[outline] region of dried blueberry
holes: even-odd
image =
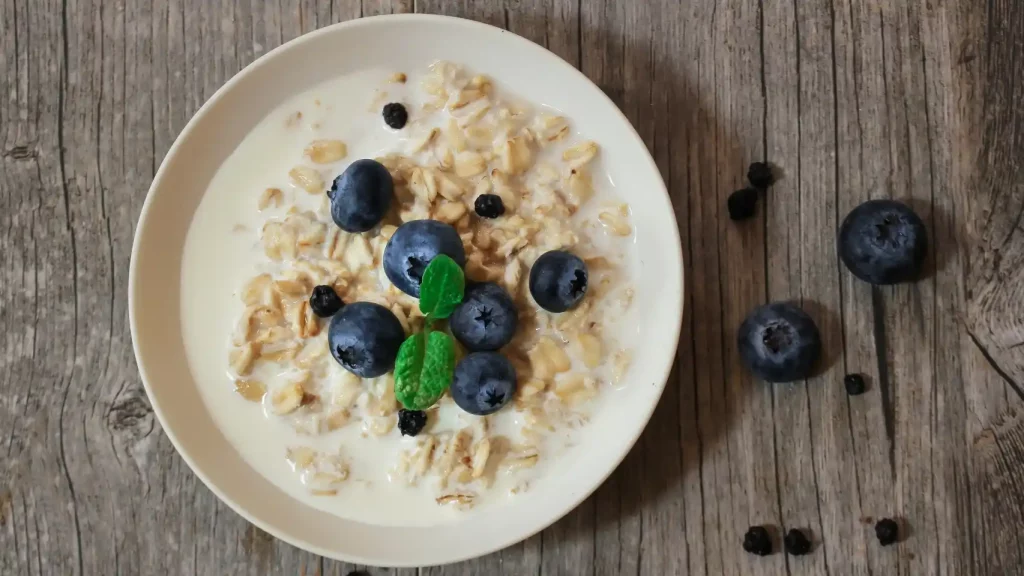
[[[752,187],[764,190],[774,183],[774,178],[770,164],[763,162],[755,162],[749,165],[747,175],[748,180]]]
[[[735,221],[744,220],[753,217],[756,211],[758,196],[757,190],[753,188],[745,188],[734,192],[728,197],[727,206],[730,218]]]
[[[865,381],[862,375],[858,374],[849,374],[844,377],[844,385],[848,394],[852,396],[863,394],[866,389]]]
[[[766,556],[772,553],[772,544],[770,536],[766,528],[762,526],[751,526],[744,535],[743,544],[743,548],[746,552],[762,556]]]
[[[405,107],[400,103],[389,103],[384,106],[382,113],[385,122],[389,127],[397,130],[403,128],[406,124],[408,120],[408,113]]]
[[[332,316],[345,305],[332,287],[327,285],[319,285],[314,288],[311,294],[309,301],[310,308],[318,317],[325,318]]]
[[[887,546],[896,543],[899,537],[899,527],[895,520],[888,518],[884,518],[875,523],[875,533],[877,538],[882,546]]]
[[[402,435],[407,436],[415,436],[425,427],[427,420],[427,415],[425,411],[400,409],[398,416],[398,428]]]
[[[504,214],[505,210],[501,197],[494,194],[482,194],[476,198],[474,205],[475,211],[478,216],[491,219],[499,217]]]
[[[790,529],[784,537],[784,543],[786,551],[792,555],[804,555],[810,552],[811,548],[811,543],[804,533],[797,529]]]

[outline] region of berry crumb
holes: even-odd
[[[728,197],[727,206],[730,218],[735,221],[745,220],[754,216],[758,198],[757,190],[753,188],[745,188],[734,192]]]
[[[332,287],[328,285],[319,285],[314,288],[309,300],[310,307],[314,313],[321,318],[326,318],[332,316],[345,305]]]
[[[760,556],[766,556],[772,553],[772,544],[770,536],[767,530],[764,526],[751,526],[744,535],[743,544],[743,548],[746,552]]]
[[[846,390],[849,395],[854,396],[862,394],[866,391],[866,385],[863,376],[859,374],[849,374],[844,377],[844,385]]]
[[[875,533],[877,538],[882,546],[887,546],[896,543],[899,537],[899,527],[895,520],[888,518],[882,518],[875,525]]]
[[[764,190],[774,183],[774,176],[770,165],[765,162],[754,162],[749,166],[747,174],[748,180],[753,187]]]
[[[499,217],[504,214],[505,210],[501,197],[495,194],[482,194],[476,198],[474,205],[475,212],[478,216],[491,219]]]
[[[408,120],[408,113],[405,107],[400,103],[390,103],[385,105],[382,112],[385,123],[391,128],[398,130],[403,128],[406,124]]]
[[[790,529],[784,538],[784,543],[786,551],[792,555],[804,555],[810,552],[811,548],[811,542],[801,530],[797,529]]]
[[[401,409],[398,416],[398,426],[400,431],[403,436],[416,436],[425,427],[427,420],[427,416],[425,411]]]

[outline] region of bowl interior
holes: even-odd
[[[374,565],[407,566],[445,563],[487,553],[529,536],[568,512],[600,484],[628,452],[652,413],[673,362],[682,310],[682,268],[679,238],[672,207],[653,161],[629,124],[605,95],[576,70],[544,49],[501,29],[456,19],[411,15],[367,19],[336,25],[293,41],[260,59],[226,84],[189,123],[167,155],[152,185],[137,229],[130,276],[130,311],[136,356],[149,397],[167,433],[186,462],[222,500],[259,527],[291,543],[327,556]],[[569,112],[578,131],[601,144],[603,161],[613,180],[629,195],[639,257],[635,302],[640,307],[638,332],[627,336],[636,346],[625,392],[592,419],[584,442],[573,449],[571,465],[522,494],[516,504],[470,515],[467,520],[438,529],[381,527],[339,518],[304,505],[281,492],[246,464],[211,420],[186,360],[179,317],[182,250],[191,219],[213,175],[252,127],[288,97],[338,75],[369,67],[421,67],[425,53],[432,60],[449,59],[491,76],[528,100]]]

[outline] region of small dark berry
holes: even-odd
[[[425,427],[427,420],[427,414],[423,411],[400,409],[398,417],[398,426],[402,435],[407,436],[415,436]]]
[[[752,188],[745,188],[734,192],[728,197],[727,204],[728,211],[731,219],[735,221],[744,220],[755,215],[758,196],[757,190]]]
[[[332,316],[345,305],[332,287],[327,285],[319,285],[314,288],[309,300],[310,307],[314,313],[319,317],[324,318]]]
[[[875,534],[882,546],[887,546],[897,542],[899,535],[899,528],[897,522],[889,518],[884,518],[875,523]]]
[[[389,127],[397,130],[403,128],[406,124],[408,120],[408,113],[405,107],[400,103],[389,103],[384,106],[382,114],[385,122]]]
[[[786,551],[792,555],[804,555],[810,552],[811,548],[811,543],[804,533],[797,529],[790,529],[784,538],[784,543]]]
[[[475,201],[474,207],[478,216],[485,218],[497,218],[504,214],[505,210],[501,197],[494,194],[481,194]]]
[[[744,535],[743,548],[746,552],[761,556],[766,556],[772,553],[772,544],[770,536],[766,528],[762,526],[751,526]]]
[[[772,185],[774,181],[773,173],[769,164],[762,162],[754,162],[749,166],[747,176],[748,180],[753,187],[760,189],[765,189]]]
[[[853,396],[863,394],[866,389],[865,381],[862,375],[858,374],[849,374],[844,377],[844,385],[848,394]]]

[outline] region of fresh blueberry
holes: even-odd
[[[495,352],[474,352],[463,358],[456,367],[450,393],[456,404],[466,412],[482,416],[496,412],[511,400],[516,390],[516,374],[513,366],[504,356]]]
[[[741,358],[755,375],[769,382],[787,382],[804,379],[811,375],[819,358],[821,347],[819,331],[813,320],[802,310],[789,303],[774,303],[756,308],[741,324],[738,334],[738,345]]]
[[[920,276],[927,251],[927,231],[921,218],[909,207],[901,202],[890,200],[871,200],[860,205],[850,212],[843,221],[839,233],[839,255],[846,266],[857,277],[872,284],[883,285],[914,281]]]
[[[449,326],[456,339],[471,351],[490,351],[497,350],[509,342],[515,333],[518,321],[518,313],[511,297],[505,289],[494,283],[478,283],[467,287],[462,301],[455,309],[449,319]]]
[[[585,295],[588,283],[588,271],[584,261],[569,252],[554,250],[541,255],[532,266],[529,279],[530,292],[537,304],[542,308],[551,312],[563,312],[575,306]]]
[[[355,302],[346,306],[331,319],[328,335],[328,342],[332,355],[345,369],[363,378],[372,378],[380,376],[392,369],[400,347],[405,338],[405,333],[400,322],[390,310],[378,304],[367,302]]]
[[[331,201],[331,215],[337,226],[348,232],[355,233],[368,231],[381,221],[391,205],[394,187],[391,175],[383,165],[373,159],[362,159],[354,162],[339,176],[334,181],[331,188],[327,193]]]
[[[465,266],[465,250],[458,232],[450,225],[434,220],[414,220],[401,225],[393,234],[384,250],[383,261],[384,271],[391,283],[408,295],[419,297],[422,276],[427,266],[434,257],[442,253],[450,257],[461,266]]]
[[[309,301],[312,311],[319,317],[324,318],[332,316],[345,305],[343,302],[334,289],[334,288],[328,285],[319,285],[313,288]]]

